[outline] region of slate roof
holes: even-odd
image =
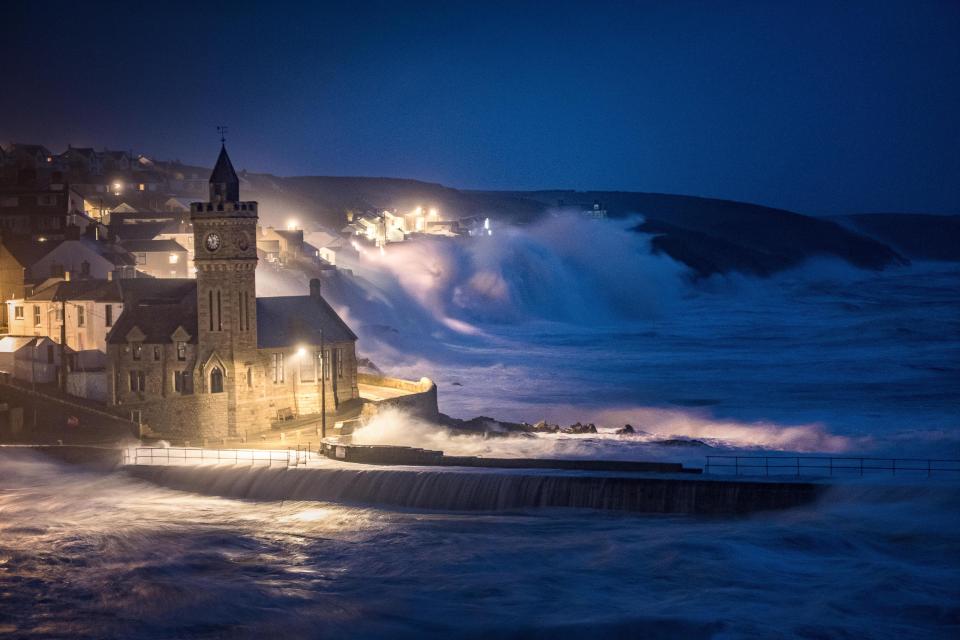
[[[45,256],[58,246],[63,241],[52,241],[40,242],[27,238],[11,237],[7,237],[0,240],[6,249],[17,261],[21,265],[28,268]]]
[[[114,235],[124,241],[133,240],[152,240],[158,235],[163,232],[164,227],[169,223],[166,222],[146,222],[142,223],[111,225],[110,230]]]
[[[222,146],[216,163],[209,180],[210,183],[222,183],[239,186],[239,179],[224,146]]]
[[[124,344],[128,333],[136,326],[145,336],[144,343],[155,344],[170,343],[172,334],[181,326],[191,335],[190,342],[197,343],[196,279],[159,279],[137,278],[119,280],[125,306],[123,311],[107,337],[107,342],[111,344]]]
[[[125,250],[132,252],[185,252],[188,250],[173,239],[124,239],[120,242]],[[147,225],[130,225],[128,226],[148,226]]]
[[[118,302],[122,300],[120,288],[117,281],[113,281],[98,279],[88,279],[66,281],[58,280],[46,286],[42,285],[24,299],[28,301],[59,301],[82,300],[101,302]]]
[[[358,338],[327,302],[321,298],[309,296],[281,296],[277,297],[257,298],[257,327],[259,348],[285,348],[301,343],[314,345],[319,344],[321,330],[325,341],[329,343],[354,341]]]

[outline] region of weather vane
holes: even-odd
[[[223,144],[225,144],[225,136],[228,131],[228,127],[221,125],[217,126],[217,130],[220,136],[221,142]]]

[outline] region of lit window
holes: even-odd
[[[24,306],[14,306],[14,318],[17,320],[24,320]]]
[[[77,306],[77,326],[83,328],[81,327],[85,327],[85,307],[81,306]]]
[[[176,253],[171,253],[169,256],[169,263],[172,264],[177,264],[179,261],[179,257]]]

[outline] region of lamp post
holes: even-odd
[[[325,346],[323,330],[321,328],[320,333],[320,355],[321,365],[320,369],[321,397],[321,436],[322,440],[326,438],[326,412],[325,389],[325,371],[326,365]]]

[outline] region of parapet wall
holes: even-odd
[[[439,415],[437,392],[437,385],[428,378],[422,378],[417,382],[365,373],[357,373],[358,384],[362,384],[400,390],[407,393],[393,398],[367,402],[364,406],[360,416],[363,421],[373,417],[383,408],[394,408],[401,409],[419,417],[429,420],[436,420]]]

